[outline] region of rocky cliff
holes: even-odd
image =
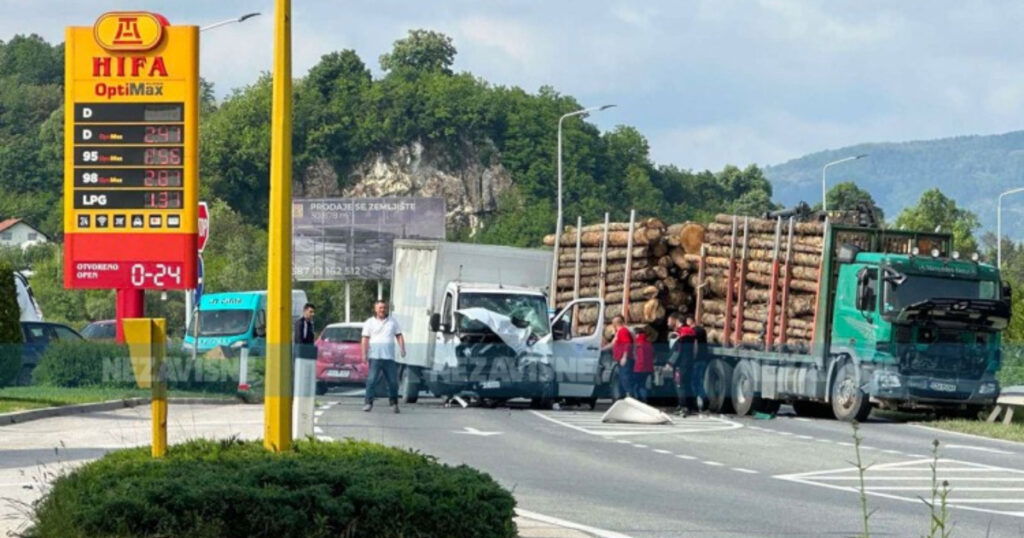
[[[499,195],[513,184],[511,175],[499,162],[497,150],[491,146],[483,150],[468,145],[459,152],[456,159],[451,153],[418,141],[397,148],[390,152],[373,154],[357,166],[340,181],[332,168],[324,162],[316,163],[306,170],[304,185],[296,185],[295,196],[312,197],[383,197],[387,196],[442,197],[446,202],[446,218],[449,229],[469,227],[471,233],[481,226],[485,217],[496,210]]]

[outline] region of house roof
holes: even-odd
[[[49,238],[36,228],[32,226],[26,222],[24,222],[22,218],[15,218],[13,217],[0,221],[0,232],[3,232],[13,227],[19,223],[21,223],[31,228],[45,237]]]

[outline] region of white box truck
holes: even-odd
[[[399,360],[402,365],[400,386],[403,398],[412,404],[423,387],[440,397],[462,395],[493,401],[525,396],[539,406],[547,406],[557,398],[592,399],[599,359],[601,334],[573,335],[570,315],[580,306],[602,305],[600,299],[582,299],[569,305],[553,319],[549,314],[545,292],[549,284],[552,255],[548,251],[512,247],[417,240],[396,240],[391,295],[392,312],[406,336],[407,356]]]

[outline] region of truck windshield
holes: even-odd
[[[321,338],[323,341],[336,343],[340,342],[345,343],[357,343],[361,341],[361,335],[362,331],[360,327],[327,327],[322,333]]]
[[[235,309],[226,309],[224,310],[214,310],[200,311],[198,316],[200,336],[221,336],[238,335],[248,331],[251,325],[253,310]],[[195,328],[191,323],[187,333],[188,337],[195,334]],[[196,317],[192,317],[194,325]]]
[[[459,309],[476,308],[483,308],[512,318],[514,322],[522,326],[528,325],[537,336],[542,337],[549,333],[549,322],[547,316],[547,303],[544,297],[539,295],[532,295],[497,293],[462,293],[459,299]],[[460,316],[459,321],[460,330],[466,332],[481,332],[487,329],[483,323]]]
[[[973,280],[925,276],[908,274],[906,279],[898,285],[889,281],[886,286],[886,310],[898,312],[908,305],[935,298],[956,299],[997,299],[997,287],[995,281]]]

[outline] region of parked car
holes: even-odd
[[[65,325],[51,322],[23,321],[21,325],[24,338],[24,344],[22,352],[22,365],[17,381],[18,385],[26,385],[31,383],[31,373],[41,358],[46,349],[52,342],[69,340],[74,341],[84,341],[83,336],[73,329]]]
[[[365,383],[368,372],[368,364],[361,359],[360,345],[362,329],[362,323],[335,323],[327,326],[321,333],[315,344],[317,351],[317,360],[316,369],[317,383],[316,388],[317,394],[325,394],[330,386]]]
[[[84,338],[89,340],[112,341],[116,339],[116,320],[111,319],[109,320],[101,320],[95,321],[89,324],[82,330],[81,334]]]

